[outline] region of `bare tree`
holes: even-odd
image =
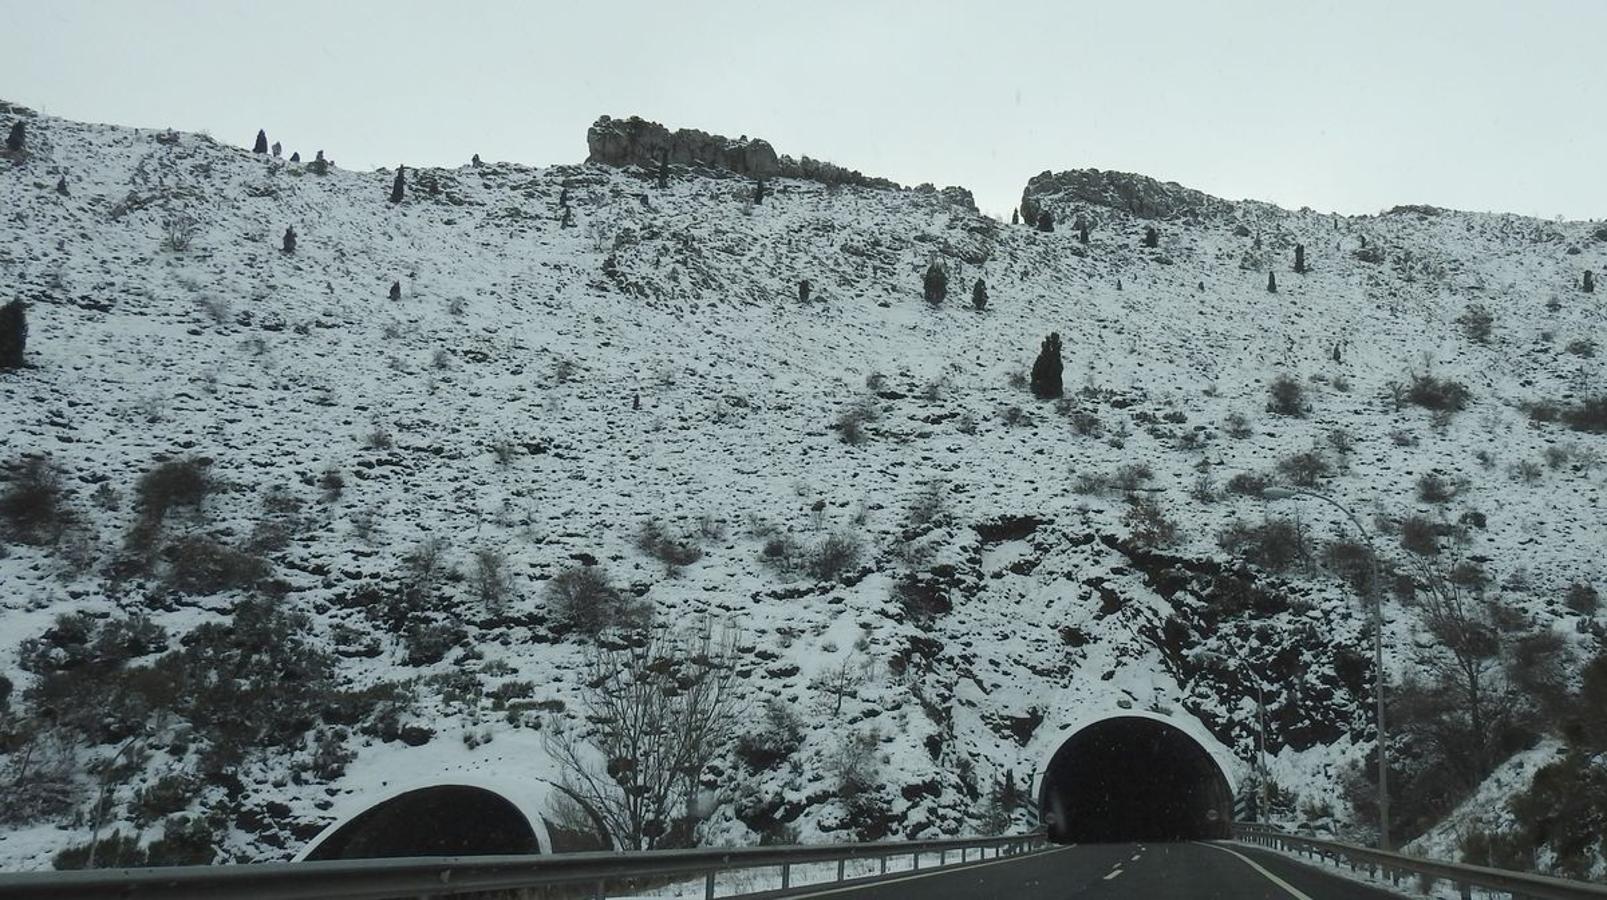
[[[1539,629],[1489,591],[1490,578],[1481,566],[1464,554],[1463,540],[1454,539],[1442,545],[1437,539],[1405,555],[1412,574],[1411,600],[1434,644],[1426,648],[1426,668],[1433,674],[1429,684],[1405,684],[1398,694],[1406,734],[1423,742],[1438,771],[1422,773],[1424,793],[1446,795],[1444,806],[1478,784],[1509,754],[1529,744],[1535,736],[1549,728],[1566,702],[1567,647],[1549,629]],[[1428,785],[1450,781],[1444,791]]]
[[[563,773],[565,785],[580,801],[598,813],[615,839],[628,849],[649,849],[686,842],[701,810],[699,780],[706,767],[730,747],[739,711],[734,668],[736,634],[728,630],[717,637],[708,625],[691,634],[658,628],[639,633],[625,646],[596,646],[587,651],[580,691],[586,726],[556,726],[548,731],[547,746]]]
[[[857,696],[858,689],[866,683],[866,677],[862,665],[858,664],[851,653],[840,665],[831,667],[812,680],[811,687],[831,696],[833,700],[832,716],[840,716],[844,698]]]

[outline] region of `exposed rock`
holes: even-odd
[[[680,129],[672,132],[663,125],[634,116],[622,120],[604,115],[587,130],[588,163],[599,163],[617,167],[636,166],[655,171],[667,151],[670,164],[718,170],[760,180],[776,177],[802,178],[828,184],[847,184],[894,189],[900,187],[889,180],[866,176],[859,172],[804,156],[799,159],[779,155],[766,140],[744,136],[733,139],[693,129]]]
[[[672,133],[662,125],[633,116],[622,120],[603,115],[588,130],[587,139],[589,154],[587,161],[619,167],[637,165],[646,168],[656,167],[667,151],[672,165],[700,165],[724,169],[756,179],[774,177],[780,170],[776,153],[767,141],[743,137],[732,139],[692,129],[681,129]]]
[[[1060,221],[1071,221],[1068,211],[1079,206],[1101,207],[1121,211],[1143,219],[1164,219],[1207,216],[1229,212],[1233,208],[1230,202],[1172,182],[1164,182],[1142,175],[1093,169],[1078,169],[1057,173],[1046,171],[1030,179],[1023,193],[1020,210],[1027,221],[1035,221],[1040,209],[1049,208]]]

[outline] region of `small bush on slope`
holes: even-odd
[[[181,506],[199,508],[214,488],[204,463],[194,457],[161,463],[138,480],[137,493],[143,515],[154,522],[161,522],[171,509]]]
[[[848,532],[836,532],[826,537],[809,552],[804,562],[805,569],[811,577],[819,581],[834,580],[857,565],[864,553],[863,542],[858,536]]]
[[[1304,398],[1304,390],[1300,382],[1286,373],[1280,373],[1269,386],[1269,399],[1267,407],[1268,411],[1280,415],[1295,417],[1304,416],[1307,410]]]
[[[1428,374],[1414,375],[1405,392],[1405,399],[1412,404],[1435,411],[1460,411],[1465,409],[1472,396],[1464,384],[1450,379],[1440,379]]]
[[[1225,550],[1253,564],[1275,572],[1282,572],[1295,562],[1309,557],[1309,550],[1304,534],[1294,521],[1282,518],[1269,520],[1258,525],[1241,522],[1230,523],[1218,536],[1220,546]]]
[[[577,566],[562,571],[548,583],[544,592],[548,608],[554,618],[588,635],[594,636],[611,627],[635,628],[646,625],[651,620],[651,609],[645,604],[636,602],[616,589],[602,569],[596,566]]]
[[[10,538],[22,543],[37,544],[55,543],[72,519],[62,502],[63,490],[59,471],[46,459],[35,458],[22,461],[14,465],[15,475],[0,497],[0,517]]]

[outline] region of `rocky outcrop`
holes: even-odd
[[[760,180],[776,177],[802,178],[828,184],[844,184],[893,189],[900,187],[892,181],[864,175],[860,172],[804,156],[798,159],[779,155],[766,140],[744,136],[733,139],[693,129],[670,130],[661,124],[633,116],[626,119],[615,119],[604,115],[588,129],[588,163],[599,163],[616,167],[637,166],[655,171],[667,151],[670,164],[716,170]]]
[[[633,116],[627,119],[614,119],[606,115],[601,117],[588,129],[587,140],[589,153],[587,162],[622,167],[630,165],[652,168],[659,165],[667,150],[671,164],[714,167],[758,179],[773,177],[780,172],[777,154],[768,142],[743,136],[735,139],[691,129],[682,129],[672,132],[662,125]]]
[[[1057,173],[1046,171],[1030,179],[1023,193],[1020,210],[1024,221],[1033,222],[1044,207],[1051,210],[1057,222],[1069,223],[1074,220],[1070,213],[1078,207],[1096,207],[1118,210],[1139,218],[1158,219],[1205,216],[1229,212],[1233,208],[1230,202],[1172,182],[1164,182],[1142,175],[1093,169],[1076,169]]]

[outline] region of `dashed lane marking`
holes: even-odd
[[[1214,844],[1200,844],[1229,854],[1241,860],[1270,881],[1287,892],[1297,900],[1313,900],[1310,896],[1302,892],[1249,858],[1233,850]]]
[[[921,879],[941,875],[973,870],[1005,863],[1022,861],[1029,858],[1046,856],[1073,849],[1074,845],[1067,845],[1054,850],[1042,851],[1022,856],[1014,856],[974,863],[955,865],[895,878],[877,879],[852,885],[846,885],[809,893],[792,895],[792,900],[805,900],[809,898],[822,897]]]

